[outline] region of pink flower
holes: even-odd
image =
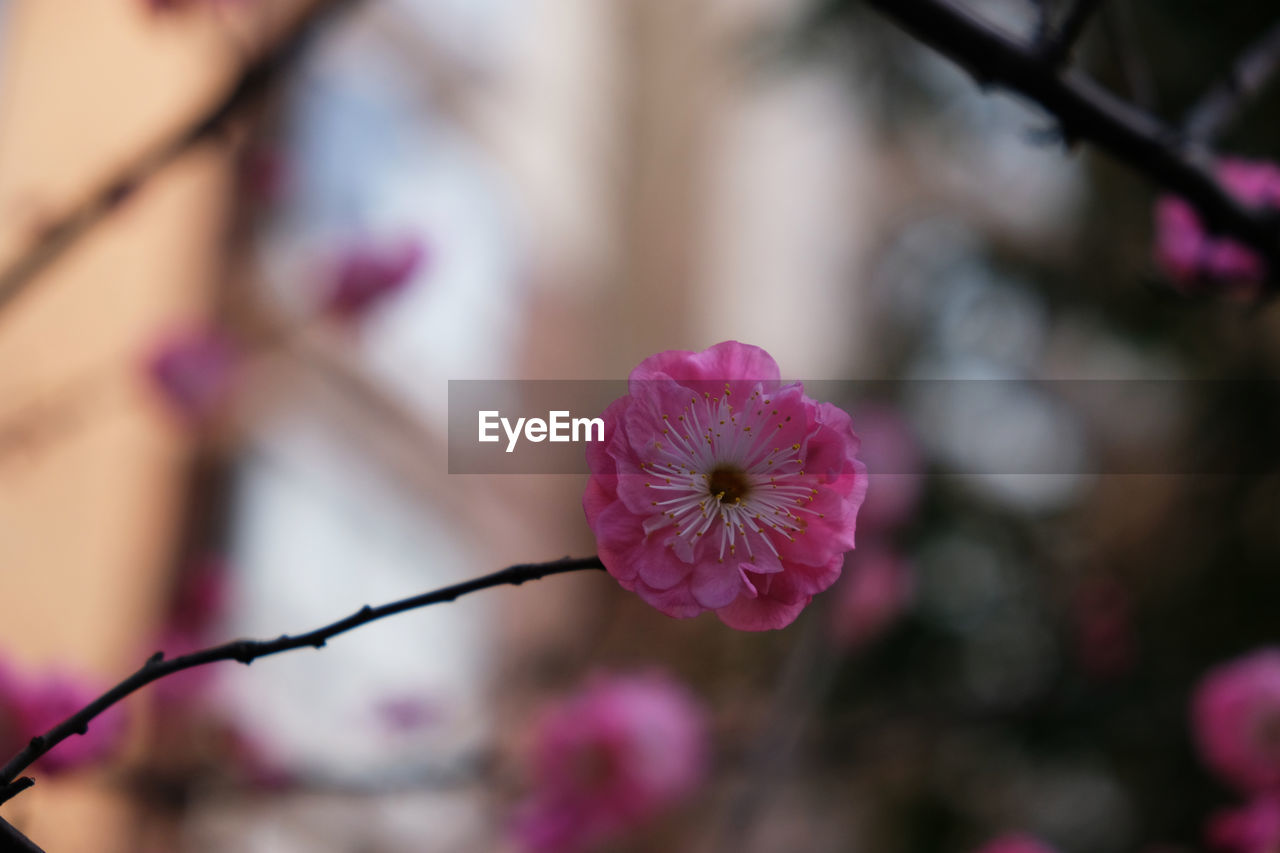
[[[147,365],[151,379],[171,408],[189,422],[199,422],[213,417],[230,399],[234,386],[237,359],[234,346],[223,334],[211,329],[196,329],[172,336],[154,351]]]
[[[1211,849],[1238,853],[1277,853],[1280,849],[1280,797],[1273,794],[1261,796],[1245,806],[1236,809],[1220,811],[1213,815],[1206,828],[1206,842]]]
[[[914,575],[910,565],[901,555],[886,547],[874,547],[868,550],[865,546],[846,559],[845,575],[834,589],[836,600],[832,613],[831,634],[837,644],[850,650],[861,647],[881,634],[898,618],[911,601],[915,588]]]
[[[585,849],[614,838],[661,813],[695,790],[705,775],[707,762],[706,723],[702,708],[682,687],[657,673],[623,676],[596,676],[583,690],[547,712],[535,728],[532,760],[533,794],[521,807],[513,832],[524,850],[563,853]]]
[[[1280,648],[1265,648],[1214,669],[1202,680],[1195,693],[1192,712],[1195,733],[1202,758],[1222,779],[1247,792],[1280,787]]]
[[[859,411],[860,454],[867,467],[869,484],[867,498],[859,512],[859,520],[863,527],[883,531],[893,530],[911,519],[919,500],[922,482],[923,457],[913,431],[897,411],[887,406],[873,406]]]
[[[1024,834],[1008,834],[990,841],[981,848],[977,853],[1056,853],[1052,848],[1032,836]]]
[[[711,609],[729,626],[745,630],[777,629],[790,624],[815,594],[831,586],[840,576],[844,553],[853,548],[856,518],[867,484],[864,465],[854,457],[859,445],[849,415],[835,406],[807,398],[800,383],[783,384],[776,362],[761,348],[728,341],[701,352],[667,351],[646,359],[631,373],[628,394],[611,404],[604,414],[605,440],[587,444],[590,474],[583,505],[605,566],[620,584],[668,615],[685,619]]]
[[[349,321],[365,316],[379,303],[404,288],[427,259],[427,249],[423,243],[415,239],[406,239],[383,244],[368,244],[353,248],[341,258],[336,268],[331,289],[326,296],[325,311],[338,319]]]
[[[1249,288],[1261,282],[1268,274],[1264,260],[1253,250],[1231,239],[1210,235],[1190,203],[1173,196],[1163,196],[1157,202],[1155,210],[1155,261],[1170,279],[1182,285],[1192,285],[1206,281]],[[1218,176],[1224,187],[1245,205],[1261,208],[1280,208],[1280,166],[1270,163],[1239,160],[1225,160],[1218,165]]]

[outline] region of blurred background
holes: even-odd
[[[1187,710],[1194,686],[1208,667],[1276,641],[1280,406],[1275,308],[1182,294],[1161,280],[1150,259],[1153,187],[1090,151],[1064,151],[1050,119],[1022,102],[986,91],[855,2],[618,0],[5,0],[0,3],[0,265],[58,243],[62,218],[78,210],[94,223],[0,307],[0,648],[8,691],[53,675],[93,696],[161,647],[172,654],[231,638],[304,631],[359,608],[520,563],[595,550],[580,508],[583,477],[448,475],[445,439],[448,379],[621,379],[646,355],[736,339],[766,347],[789,377],[877,380],[850,408],[876,473],[844,579],[781,633],[733,633],[712,617],[672,621],[596,574],[564,576],[382,621],[329,644],[243,666],[227,663],[137,693],[95,735],[115,742],[71,769],[34,767],[38,783],[0,813],[48,851],[514,851],[505,827],[530,782],[522,757],[537,711],[599,670],[667,669],[708,708],[712,773],[694,798],[605,848],[622,851],[965,851],[1004,831],[1028,831],[1067,853],[1201,849],[1206,818],[1235,798],[1196,758]],[[1175,121],[1275,14],[1267,3],[1110,0],[1081,45],[1080,62],[1106,86]],[[208,112],[244,67],[306,21],[315,21],[260,95],[170,158],[148,153]],[[1263,161],[1280,150],[1273,91],[1229,131],[1224,149]],[[1037,4],[1016,0],[972,3],[1015,32],[1034,27]],[[134,172],[91,218],[82,201],[127,168]],[[7,754],[32,733],[0,717]],[[1037,380],[977,395],[980,380]]]

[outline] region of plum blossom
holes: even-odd
[[[883,546],[864,547],[847,557],[844,575],[834,589],[835,605],[832,609],[830,632],[833,641],[842,648],[852,650],[862,647],[888,629],[909,605],[915,591],[915,577],[910,563],[894,550]]]
[[[664,812],[694,791],[706,774],[708,756],[705,711],[683,687],[657,672],[634,675],[596,675],[581,691],[548,710],[535,727],[531,763],[533,793],[518,811],[512,833],[523,849],[537,853],[566,853],[588,849],[616,837]]]
[[[621,585],[668,615],[684,619],[712,609],[730,627],[746,630],[776,629],[790,624],[813,597],[839,579],[845,553],[853,548],[857,515],[868,485],[864,465],[855,456],[860,446],[850,416],[838,407],[808,398],[799,382],[783,383],[776,361],[760,348],[728,340],[701,352],[667,351],[646,359],[630,374],[629,393],[606,408],[604,441],[588,443],[589,480],[582,504],[606,568]]]
[[[1235,287],[1245,292],[1262,281],[1267,275],[1266,263],[1254,250],[1232,239],[1211,235],[1192,206],[1182,198],[1164,195],[1157,202],[1155,209],[1155,261],[1169,278],[1180,285],[1189,286],[1208,281]],[[1280,208],[1280,167],[1272,163],[1229,159],[1218,164],[1217,175],[1225,189],[1246,205],[1258,208]]]
[[[1206,842],[1211,849],[1235,853],[1277,853],[1280,849],[1280,797],[1272,793],[1260,796],[1247,805],[1234,809],[1220,811],[1211,817],[1206,829]]]
[[[408,238],[390,242],[364,244],[349,249],[338,261],[334,271],[331,286],[325,297],[324,311],[336,319],[350,321],[364,317],[376,306],[408,285],[428,258],[427,246],[417,239]]]
[[[188,422],[196,423],[209,419],[228,403],[233,392],[237,367],[237,354],[234,346],[228,338],[214,329],[200,328],[184,331],[170,336],[153,351],[147,363],[147,371],[153,383],[171,409]]]
[[[1018,833],[1005,835],[990,841],[979,849],[978,853],[1055,853],[1054,849],[1032,836]]]
[[[1196,689],[1192,710],[1194,730],[1201,757],[1222,779],[1243,791],[1260,791],[1280,787],[1280,648],[1268,647],[1222,665],[1209,672]]]

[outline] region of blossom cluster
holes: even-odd
[[[1187,290],[1209,284],[1244,294],[1252,293],[1268,274],[1266,262],[1256,251],[1234,240],[1211,233],[1193,207],[1186,200],[1173,196],[1164,196],[1158,200],[1155,209],[1155,260],[1157,265],[1172,282]],[[1253,208],[1273,210],[1280,209],[1280,165],[1227,158],[1217,166],[1217,175],[1224,188],[1242,203]]]

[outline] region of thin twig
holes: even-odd
[[[815,713],[832,687],[841,659],[830,651],[830,643],[825,633],[827,610],[820,609],[809,613],[778,677],[771,707],[746,761],[745,777],[742,786],[725,807],[718,849],[727,853],[751,848],[756,826],[765,818],[774,792],[786,782],[789,768]]]
[[[1226,76],[1213,86],[1189,112],[1184,122],[1184,130],[1189,137],[1208,143],[1215,139],[1235,120],[1246,105],[1280,70],[1280,22],[1277,22],[1256,42],[1247,49],[1230,68]]]
[[[182,155],[204,142],[216,139],[230,119],[258,100],[292,66],[321,24],[338,12],[354,5],[359,0],[320,0],[297,19],[270,49],[246,66],[221,97],[192,122],[153,145],[61,217],[45,225],[33,244],[0,272],[0,309],[6,307],[42,272],[135,193],[149,180]]]
[[[1072,50],[1092,16],[1101,4],[1102,0],[1076,0],[1068,10],[1062,24],[1050,33],[1042,48],[1045,62],[1052,66],[1059,66],[1068,59]]]
[[[1247,208],[1224,190],[1214,177],[1212,152],[1145,112],[1124,101],[1079,72],[1047,64],[1037,46],[1016,39],[966,11],[953,0],[867,0],[874,8],[922,41],[967,69],[980,85],[997,84],[1028,97],[1053,115],[1061,125],[1064,138],[1089,140],[1124,163],[1195,206],[1209,229],[1235,238],[1257,249],[1270,263],[1272,269],[1280,270],[1280,221],[1273,212]]]
[[[305,647],[321,648],[333,637],[385,617],[434,604],[452,601],[464,595],[491,587],[520,584],[553,575],[584,570],[605,568],[599,558],[594,556],[583,558],[564,558],[546,563],[520,564],[452,586],[374,607],[366,606],[342,619],[304,634],[281,636],[273,640],[238,640],[166,660],[161,651],[148,659],[139,669],[89,704],[43,734],[33,738],[26,747],[0,769],[0,804],[34,783],[17,778],[20,773],[62,741],[74,734],[85,734],[92,719],[138,689],[154,681],[177,672],[217,661],[232,660],[247,664],[259,658]]]
[[[1134,18],[1131,0],[1111,0],[1104,12],[1103,21],[1111,48],[1128,88],[1130,98],[1141,109],[1152,112],[1158,109],[1158,93]]]

